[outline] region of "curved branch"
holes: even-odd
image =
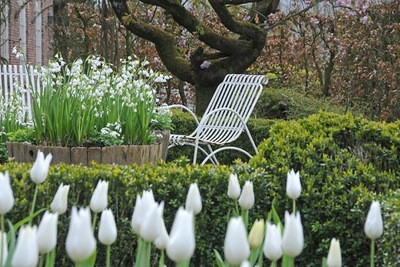
[[[129,8],[124,0],[110,0],[115,13],[119,19],[128,30],[134,34],[140,37],[150,41],[155,44],[157,52],[168,70],[176,75],[180,79],[194,84],[194,82],[190,68],[190,64],[179,52],[175,44],[175,39],[173,35],[148,24],[137,18],[130,16]]]

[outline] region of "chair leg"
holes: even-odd
[[[215,153],[210,159],[212,160],[214,165],[220,164],[219,163],[219,162],[215,156]],[[213,151],[211,147],[212,146],[208,144],[207,146],[211,154],[213,153]]]
[[[197,153],[199,144],[199,140],[197,138],[195,141],[195,146],[193,160],[193,165],[195,165],[197,161]]]

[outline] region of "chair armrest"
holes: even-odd
[[[193,117],[195,120],[198,126],[199,124],[199,122],[195,114],[187,107],[183,105],[177,104],[173,105],[166,106],[166,108],[171,109],[182,109],[189,112]]]

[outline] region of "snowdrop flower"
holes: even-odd
[[[14,253],[11,264],[14,267],[33,267],[37,266],[39,257],[39,250],[37,240],[37,230],[36,226],[30,227],[32,226],[27,226],[20,229],[15,250]]]
[[[101,212],[105,209],[107,208],[107,199],[108,187],[108,183],[109,182],[100,180],[97,185],[91,199],[90,203],[90,207],[93,212],[97,213]]]
[[[67,209],[68,195],[70,187],[69,185],[65,185],[61,184],[58,189],[50,206],[52,211],[61,215],[65,213]]]
[[[262,219],[260,220],[256,220],[251,229],[248,238],[251,249],[255,249],[259,247],[260,247],[263,241],[264,235],[264,220]]]
[[[294,173],[293,168],[289,173],[288,171],[287,177],[286,192],[289,197],[289,198],[293,199],[293,200],[298,198],[300,196],[301,192],[301,190],[300,177],[299,172]]]
[[[239,265],[249,257],[250,253],[250,247],[247,239],[247,235],[244,223],[241,217],[237,217],[235,218],[231,218],[229,222],[225,238],[224,245],[224,252],[225,258],[230,264],[235,265]]]
[[[84,261],[92,255],[96,248],[96,241],[94,236],[92,227],[91,222],[91,217],[89,208],[82,208],[78,211],[76,207],[72,207],[71,219],[67,236],[66,241],[66,250],[68,255],[75,263]]]
[[[4,173],[0,173],[0,215],[4,215],[5,214],[11,210],[14,204],[14,199],[13,194],[10,183],[9,175],[7,171]]]
[[[235,174],[230,174],[229,180],[228,191],[227,193],[229,198],[233,199],[235,200],[239,198],[241,190],[240,185],[238,180],[238,176]]]
[[[34,163],[30,172],[30,176],[33,181],[37,184],[41,184],[42,183],[46,180],[48,173],[49,168],[52,157],[51,153],[48,154],[45,159],[43,152],[39,151],[38,151],[36,159]]]
[[[106,209],[102,211],[99,228],[98,237],[100,242],[105,245],[109,245],[113,244],[116,240],[117,236],[117,230],[115,221],[114,216],[111,210],[110,209]]]
[[[202,204],[201,197],[198,186],[196,183],[192,183],[190,186],[186,199],[186,202],[185,209],[189,211],[193,211],[193,212],[196,216],[202,209]]]
[[[304,245],[303,227],[301,221],[300,214],[299,212],[290,214],[287,210],[285,213],[285,226],[283,236],[282,246],[284,253],[292,257],[297,257],[302,252]]]
[[[249,210],[253,207],[255,199],[254,194],[253,187],[253,183],[249,181],[246,181],[239,199],[239,205],[245,210]]]
[[[195,248],[194,220],[193,212],[187,211],[181,207],[178,210],[174,220],[166,248],[166,253],[170,259],[177,263],[189,260],[193,255]]]
[[[281,233],[280,228],[278,225],[274,225],[270,223],[267,223],[265,240],[263,250],[265,257],[272,261],[276,261],[280,259],[281,258],[283,253],[282,250],[282,237]]]
[[[328,255],[327,259],[327,263],[328,267],[341,267],[342,265],[342,259],[340,246],[340,242],[334,238],[331,241]]]
[[[150,191],[143,191],[143,196],[137,195],[134,211],[132,215],[131,226],[133,230],[136,234],[140,234],[140,229],[143,223],[143,220],[146,214],[149,210],[149,207],[155,202],[152,190],[148,190]]]
[[[43,254],[49,253],[50,251],[56,247],[57,239],[57,231],[58,215],[57,213],[53,214],[46,211],[39,225],[37,233],[37,241],[40,253]]]
[[[382,236],[383,232],[383,224],[381,212],[380,205],[378,201],[373,201],[368,212],[364,228],[364,231],[368,238],[372,240],[374,240]]]
[[[161,75],[157,77],[154,81],[156,83],[163,83],[168,81],[164,78],[165,77]]]

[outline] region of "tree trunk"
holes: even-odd
[[[208,106],[213,95],[218,85],[212,86],[206,86],[196,85],[195,88],[195,95],[196,97],[195,102],[196,110],[196,114],[201,115],[203,115]]]

